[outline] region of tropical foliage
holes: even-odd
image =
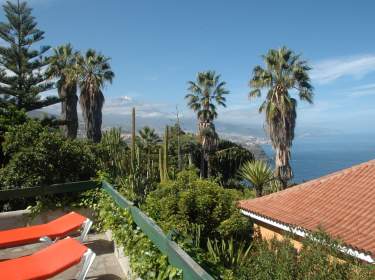
[[[104,86],[107,82],[111,83],[114,77],[114,73],[111,69],[108,58],[99,53],[98,54],[95,50],[89,49],[84,56],[78,56],[78,69],[79,77],[78,75],[80,90],[80,99],[79,99],[86,127],[87,138],[92,140],[95,142],[100,142],[102,134],[101,132],[102,118],[102,109],[104,102],[104,96],[102,91]]]
[[[238,240],[246,240],[250,234],[251,228],[249,220],[243,217],[237,215],[238,212],[235,206],[235,202],[244,195],[239,191],[224,188],[215,182],[198,178],[195,171],[184,171],[178,174],[176,180],[164,182],[154,191],[149,194],[146,200],[146,209],[149,214],[166,232],[173,228],[183,233],[187,233],[192,224],[201,226],[201,237],[205,244],[208,238],[213,238],[233,236]],[[230,228],[228,225],[241,225],[241,227]]]
[[[0,169],[0,189],[7,189],[31,187],[83,180],[87,180],[96,175],[97,163],[95,152],[95,148],[87,143],[83,140],[66,140],[58,131],[49,129],[43,126],[38,121],[29,121],[21,125],[14,127],[7,132],[3,146],[5,155],[10,158],[9,162],[4,168]]]
[[[146,175],[148,179],[151,175],[152,153],[154,153],[155,148],[160,141],[160,138],[155,131],[155,130],[147,126],[146,126],[139,131],[140,144],[142,147],[146,152],[147,162],[147,167],[146,165],[147,170],[147,174]]]
[[[51,79],[58,79],[56,83],[58,94],[61,101],[61,119],[64,124],[62,128],[64,136],[75,139],[77,135],[78,124],[77,105],[78,100],[77,93],[77,83],[78,73],[77,64],[78,52],[75,52],[70,44],[67,44],[53,49],[53,54],[49,59],[50,64],[47,70],[47,76]]]
[[[243,164],[239,172],[241,177],[249,183],[254,188],[256,192],[256,196],[259,197],[263,195],[263,190],[268,186],[275,180],[272,169],[268,165],[265,161],[259,160],[249,161]]]
[[[8,130],[16,125],[22,124],[23,123],[27,120],[27,116],[25,111],[23,110],[17,110],[15,106],[10,106],[6,109],[0,107],[0,167],[1,167],[9,161],[9,157],[5,157],[3,150],[3,145],[5,134]]]
[[[252,77],[250,81],[250,86],[252,89],[249,95],[251,98],[260,97],[262,89],[266,89],[266,97],[259,109],[259,112],[265,112],[268,131],[273,147],[276,153],[275,158],[275,176],[283,183],[283,187],[286,188],[289,180],[293,177],[292,170],[290,164],[291,149],[297,117],[296,111],[297,105],[297,100],[290,95],[295,91],[301,101],[305,101],[309,103],[313,103],[313,88],[311,84],[308,72],[311,68],[308,66],[307,62],[301,59],[300,55],[296,55],[293,51],[283,46],[282,48],[269,50],[267,54],[263,56],[265,67],[257,66],[254,68]]]
[[[158,249],[137,226],[132,219],[128,211],[119,209],[108,196],[100,194],[101,198],[98,207],[100,210],[98,220],[101,221],[102,229],[111,230],[115,242],[122,245],[124,249],[124,253],[130,258],[130,264],[133,274],[144,279],[182,279],[182,275],[180,271],[170,266],[166,256],[162,255]]]
[[[213,71],[199,72],[195,81],[189,81],[188,94],[184,97],[188,100],[188,105],[193,111],[197,113],[198,123],[198,135],[199,141],[202,147],[201,164],[200,170],[201,172],[201,177],[210,177],[211,173],[209,156],[217,149],[218,138],[213,121],[218,116],[216,105],[226,107],[226,99],[225,95],[229,94],[229,91],[225,87],[225,82],[220,81],[220,75],[218,75]]]
[[[165,128],[164,133],[147,126],[137,132],[135,109],[133,107],[130,140],[123,137],[126,133],[120,128],[112,128],[102,133],[102,113],[105,85],[112,82],[114,75],[107,57],[90,49],[83,55],[76,51],[68,44],[54,48],[51,57],[46,56],[49,47],[42,46],[39,52],[33,46],[43,43],[44,33],[39,29],[25,1],[16,3],[8,2],[4,5],[6,22],[0,24],[0,37],[4,42],[0,47],[0,139],[1,147],[0,190],[15,189],[96,178],[109,180],[118,191],[150,216],[162,229],[169,238],[173,240],[216,279],[374,279],[374,269],[358,263],[340,252],[341,243],[332,240],[323,233],[308,235],[298,253],[288,240],[279,241],[275,239],[269,242],[256,239],[251,220],[241,214],[236,207],[237,201],[264,195],[286,187],[293,174],[290,165],[290,155],[296,122],[297,95],[300,100],[312,103],[314,90],[310,83],[308,63],[288,48],[272,49],[264,56],[265,67],[255,66],[250,83],[252,97],[260,97],[263,89],[267,91],[259,111],[265,113],[268,133],[276,153],[274,172],[266,161],[256,160],[250,151],[238,144],[219,138],[214,122],[218,115],[218,106],[225,107],[228,91],[220,76],[213,71],[199,72],[195,81],[188,81],[187,105],[196,113],[198,124],[198,135],[183,131],[178,114],[176,124]],[[97,189],[75,195],[53,195],[5,202],[0,206],[0,210],[23,209],[31,205],[34,213],[47,208],[74,206],[90,208],[94,212],[97,230],[111,230],[116,243],[124,248],[124,252],[129,258],[133,272],[143,279],[183,279],[182,272],[170,265],[168,260],[137,226],[129,212],[119,209],[107,195]],[[62,101],[60,125],[63,133],[46,121],[31,120],[26,112],[56,103]],[[88,139],[76,139],[78,124],[77,108],[78,92]],[[54,87],[58,90],[59,97],[42,99],[40,94]]]
[[[220,140],[218,144],[217,150],[210,158],[210,162],[212,173],[215,177],[219,178],[221,183],[225,186],[230,186],[234,187],[239,184],[240,179],[238,175],[238,171],[242,164],[246,162],[254,159],[254,155],[247,149],[238,144],[232,142],[227,140]]]
[[[112,128],[104,133],[100,145],[100,157],[101,169],[109,173],[112,178],[116,178],[120,177],[125,176],[129,173],[130,168],[129,155],[129,148],[127,144],[121,135],[122,131],[120,128]]]
[[[298,254],[289,240],[279,241],[276,238],[268,242],[259,240],[255,241],[249,254],[250,256],[244,263],[235,273],[236,279],[247,280],[261,280],[265,279],[288,280],[306,280],[318,280],[322,279],[337,280],[372,279],[375,274],[374,267],[361,264],[352,259],[344,257],[345,261],[342,260],[343,256],[338,252],[337,247],[340,243],[331,239],[323,232],[317,232],[303,240],[303,246]],[[331,256],[339,256],[341,259],[336,258]]]

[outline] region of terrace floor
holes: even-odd
[[[88,280],[115,280],[126,279],[114,254],[113,242],[107,240],[104,234],[90,234],[85,245],[92,249],[96,253],[96,257],[86,278]],[[47,245],[39,243],[40,244],[35,244],[0,250],[0,260],[9,259],[31,254]],[[54,277],[53,280],[67,280],[74,279],[80,269],[80,265],[77,265]]]

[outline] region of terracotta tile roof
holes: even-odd
[[[240,201],[238,207],[249,212],[272,220],[285,225],[309,231],[315,230],[320,226],[331,235],[342,240],[346,246],[375,257],[375,159],[374,160],[313,180],[307,182],[285,190],[255,199]]]

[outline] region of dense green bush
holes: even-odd
[[[32,187],[36,186],[73,181],[87,180],[96,175],[97,161],[95,155],[95,146],[87,141],[65,139],[58,131],[45,127],[39,121],[29,121],[21,125],[15,126],[8,131],[5,135],[3,146],[4,154],[11,159],[6,166],[0,169],[0,189],[8,189]]]
[[[161,280],[166,279],[182,279],[182,275],[181,271],[169,265],[167,257],[160,252],[159,250],[137,226],[132,219],[131,215],[127,210],[123,210],[116,206],[111,198],[103,192],[98,206],[99,212],[98,220],[99,220],[103,230],[111,230],[113,238],[118,246],[123,246],[124,252],[130,259],[130,264],[132,272],[143,279],[157,279]]]
[[[247,149],[237,144],[227,140],[220,140],[217,150],[210,158],[211,163],[212,173],[215,176],[220,177],[221,183],[226,186],[231,184],[234,180],[238,179],[238,171],[242,164],[248,161],[254,160],[253,154]]]
[[[352,258],[342,255],[338,250],[339,242],[334,241],[322,232],[317,232],[308,238],[304,239],[301,251],[298,254],[289,240],[279,241],[275,239],[268,242],[259,240],[254,242],[248,259],[236,272],[236,279],[243,280],[262,280],[266,279],[279,280],[353,280],[358,279],[367,280],[374,279],[375,275],[374,267],[361,264]]]
[[[4,137],[6,132],[11,128],[16,125],[22,124],[23,123],[27,120],[27,116],[24,110],[18,110],[14,107],[10,106],[6,109],[1,106],[0,107],[0,167],[2,167],[9,159],[10,158],[4,156],[2,145],[4,141]]]
[[[4,189],[29,187],[69,181],[85,180],[93,177],[98,169],[108,172],[122,194],[134,201],[174,240],[196,261],[216,279],[238,280],[257,279],[307,280],[334,279],[374,279],[374,269],[360,264],[337,253],[338,242],[333,242],[322,233],[304,241],[303,248],[298,255],[289,241],[256,241],[252,243],[252,225],[250,219],[241,215],[236,207],[236,201],[255,195],[252,191],[225,188],[219,184],[226,178],[233,179],[241,159],[252,156],[250,153],[237,157],[240,148],[229,143],[228,150],[224,144],[222,158],[213,159],[222,171],[218,171],[218,179],[200,179],[195,170],[186,170],[178,173],[175,180],[166,180],[158,185],[156,177],[146,178],[144,167],[145,159],[141,150],[137,148],[134,168],[129,163],[129,150],[120,136],[120,131],[114,131],[98,145],[82,140],[68,140],[62,137],[58,130],[46,127],[37,121],[28,121],[23,124],[8,128],[4,138],[3,149],[10,162],[0,170],[0,188]],[[182,272],[168,264],[168,260],[137,226],[132,219],[130,213],[117,207],[111,199],[100,190],[93,190],[78,194],[61,194],[40,198],[32,209],[35,213],[47,208],[62,207],[88,207],[96,212],[96,229],[111,230],[116,243],[124,247],[124,253],[129,256],[132,270],[143,279],[182,279]],[[331,256],[345,258],[345,262],[339,261]],[[100,179],[105,179],[104,172],[98,172]]]
[[[220,183],[226,187],[233,187],[234,185],[238,185],[238,171],[240,166],[245,162],[254,159],[252,152],[238,144],[235,143],[228,140],[220,139],[216,151],[210,155],[210,161],[212,176],[220,179]],[[169,161],[172,172],[178,171],[178,146],[180,149],[183,170],[189,166],[189,162],[199,169],[201,165],[201,146],[198,142],[197,136],[194,134],[187,133],[181,130],[177,124],[170,128],[170,139],[169,152],[168,152],[170,161]],[[177,136],[179,132],[179,137]]]
[[[106,172],[113,178],[121,177],[128,174],[130,170],[130,150],[127,145],[125,141],[121,136],[122,132],[120,128],[111,128],[111,129],[103,133],[101,141],[97,148],[100,152],[100,158],[99,156],[100,166],[101,170]]]
[[[208,238],[215,239],[232,237],[236,240],[249,240],[251,235],[252,226],[250,220],[240,215],[235,206],[236,201],[243,198],[244,194],[240,191],[224,188],[214,181],[199,179],[195,171],[184,171],[179,173],[176,180],[167,181],[163,183],[154,191],[149,194],[144,207],[150,216],[167,232],[172,229],[177,230],[182,233],[187,233],[192,224],[201,226],[201,239],[205,244]]]

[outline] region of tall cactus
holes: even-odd
[[[160,181],[163,182],[165,180],[164,175],[165,175],[164,171],[163,156],[163,149],[161,146],[159,149],[159,167],[160,177]]]
[[[169,140],[169,128],[167,125],[165,129],[164,142],[164,165],[165,179],[168,179],[168,158]]]
[[[159,162],[160,180],[163,181],[169,179],[168,157],[169,139],[169,128],[170,127],[166,126],[165,130],[163,146],[159,150]]]
[[[133,106],[132,111],[132,120],[131,137],[131,166],[134,172],[135,166],[135,158],[136,148],[135,139],[136,135],[135,130],[136,132],[135,121],[135,109]]]

